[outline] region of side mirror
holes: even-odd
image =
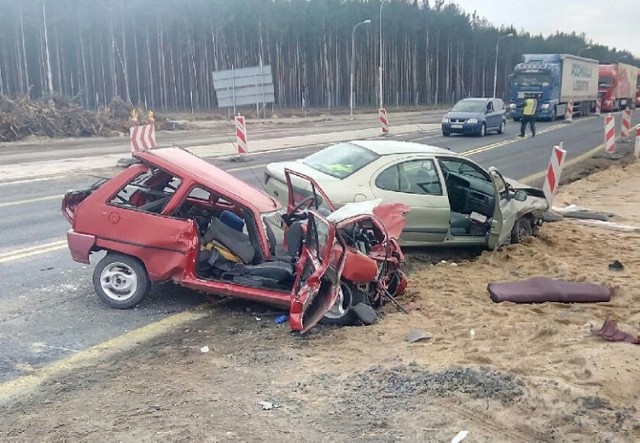
[[[528,197],[528,195],[526,191],[522,190],[517,190],[514,195],[514,200],[522,202],[526,200]]]

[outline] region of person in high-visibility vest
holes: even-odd
[[[520,137],[525,137],[525,131],[528,122],[532,133],[532,137],[535,137],[536,128],[535,126],[535,122],[537,107],[537,100],[534,98],[526,98],[523,103],[524,104],[523,111],[523,115],[521,120],[521,124]]]

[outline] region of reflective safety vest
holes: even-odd
[[[537,105],[537,100],[536,100],[532,98],[527,98],[529,99],[525,99],[525,105],[523,111],[523,115],[531,116],[536,114],[535,113]]]

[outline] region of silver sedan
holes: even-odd
[[[347,203],[380,199],[385,202],[399,202],[407,204],[411,208],[400,240],[403,246],[471,245],[486,246],[494,250],[504,244],[520,242],[523,238],[535,234],[542,223],[542,215],[549,207],[542,191],[505,178],[494,168],[486,169],[472,161],[449,150],[427,145],[397,141],[353,141],[333,145],[298,161],[272,163],[267,166],[264,179],[266,190],[284,205],[296,205],[296,199],[301,201],[316,193],[309,186],[318,186],[332,202],[315,202],[321,208],[340,207]],[[294,193],[289,197],[285,173],[287,169],[306,175],[313,183],[294,183]]]

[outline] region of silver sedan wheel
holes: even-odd
[[[324,316],[330,319],[340,319],[346,315],[350,308],[351,297],[345,293],[344,285],[342,283],[338,289],[338,296],[334,304],[329,311],[326,312]]]
[[[135,295],[138,288],[138,276],[131,267],[127,264],[119,262],[115,262],[106,266],[101,273],[100,278],[100,285],[105,294],[111,299],[119,301],[124,301]]]

